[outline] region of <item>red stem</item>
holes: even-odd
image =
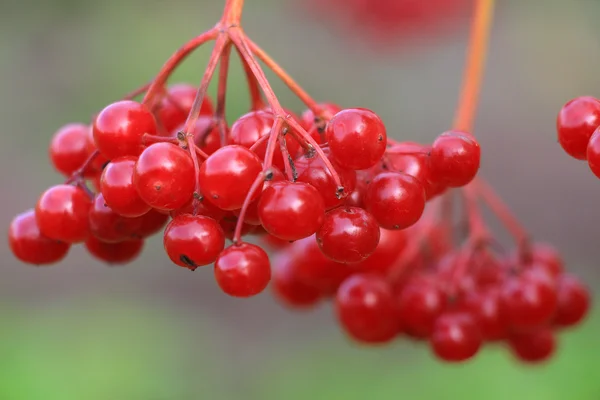
[[[245,73],[249,91],[251,104],[251,109],[254,111],[260,110],[265,108],[265,106],[257,80],[252,71],[249,65],[244,58],[240,50],[236,47],[239,56],[243,66]]]
[[[151,86],[151,82],[150,82],[130,92],[124,96],[123,95],[123,100],[131,100],[147,91],[150,86]]]
[[[213,40],[218,36],[218,30],[214,28],[203,33],[189,41],[176,51],[166,62],[148,88],[142,102],[147,105],[152,109],[152,104],[166,82],[175,69],[180,65],[182,61],[196,49],[208,41]]]
[[[86,160],[79,169],[74,172],[65,182],[65,184],[70,184],[75,183],[81,180],[87,170],[95,160],[100,154],[99,150],[95,150]]]
[[[220,138],[220,145],[224,147],[227,143],[227,137],[226,116],[225,112],[226,108],[226,98],[228,74],[231,51],[231,42],[228,42],[224,50],[220,60],[218,81],[217,98],[217,106],[215,115],[216,115]]]
[[[248,192],[245,199],[239,214],[234,233],[233,238],[233,245],[239,245],[241,238],[241,234],[244,223],[244,219],[248,209],[257,190],[263,185],[265,181],[265,177],[267,176],[268,170],[263,170],[256,178]]]

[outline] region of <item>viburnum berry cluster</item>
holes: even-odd
[[[438,358],[454,363],[472,358],[485,343],[506,342],[520,360],[531,362],[542,361],[554,354],[556,331],[580,323],[590,307],[590,292],[577,278],[566,273],[559,253],[550,245],[534,242],[490,187],[477,176],[481,157],[479,144],[471,132],[480,84],[494,1],[479,0],[475,12],[464,84],[454,127],[439,135],[430,145],[393,141],[380,117],[371,110],[315,102],[290,76],[243,32],[240,23],[243,0],[228,0],[220,23],[182,46],[165,64],[153,81],[101,110],[89,124],[70,123],[59,129],[52,139],[49,152],[52,164],[67,180],[44,191],[33,208],[15,217],[9,228],[9,242],[14,255],[23,262],[36,265],[54,264],[64,258],[72,245],[83,244],[91,255],[109,264],[126,264],[140,255],[145,239],[162,231],[165,252],[174,264],[192,270],[212,264],[216,283],[227,295],[245,298],[262,293],[270,283],[279,301],[293,308],[306,308],[330,299],[342,329],[358,343],[380,344],[404,337],[427,341]],[[229,126],[225,112],[228,66],[233,50],[239,54],[246,73],[252,109]],[[216,43],[199,86],[167,83],[173,71],[194,50],[211,39]],[[264,62],[308,107],[299,116],[281,106],[258,61]],[[600,103],[586,100],[571,113],[565,111],[559,126],[577,133],[594,125],[600,111]],[[486,203],[514,236],[515,248],[504,249],[485,225],[479,203]],[[216,103],[207,96],[207,88],[218,66],[218,83]],[[464,226],[455,228],[455,199],[461,199]],[[276,253],[272,263],[264,247]]]

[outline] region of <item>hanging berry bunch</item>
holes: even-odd
[[[485,343],[505,342],[522,361],[533,362],[547,359],[555,349],[555,331],[578,324],[585,317],[591,300],[588,291],[577,278],[565,273],[561,258],[553,247],[533,241],[487,183],[477,177],[481,149],[471,130],[475,112],[492,14],[493,0],[479,0],[475,12],[464,86],[454,126],[429,145],[391,140],[384,122],[371,110],[315,102],[286,72],[243,32],[240,23],[243,0],[228,0],[222,20],[213,28],[185,44],[168,60],[152,82],[102,109],[90,124],[67,124],[53,136],[49,154],[54,167],[67,177],[65,182],[46,189],[32,209],[16,216],[9,228],[9,243],[15,257],[28,264],[45,265],[61,261],[73,245],[83,244],[92,256],[111,264],[125,264],[139,256],[145,239],[162,231],[165,252],[174,264],[192,271],[212,263],[216,282],[227,295],[244,298],[262,293],[270,283],[279,301],[293,308],[307,308],[327,299],[333,301],[340,326],[351,338],[364,344],[385,343],[403,336],[427,342],[442,361],[458,362],[472,358]],[[228,69],[231,52],[236,50],[245,68],[252,108],[228,127],[225,104]],[[166,82],[174,70],[192,51],[210,40],[216,42],[199,87]],[[598,101],[587,99],[573,113],[563,112],[559,125],[569,135],[577,137],[576,155],[584,154],[579,138],[588,140],[600,112]],[[282,107],[265,76],[259,61],[281,78],[308,108],[298,116]],[[479,212],[481,203],[487,204],[515,237],[515,249],[502,249]],[[454,200],[461,199],[466,229],[455,230]],[[218,67],[218,85],[216,103],[206,96],[207,87]],[[273,263],[263,247],[274,249]]]

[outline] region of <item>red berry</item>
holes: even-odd
[[[88,215],[90,231],[91,235],[104,242],[111,243],[116,243],[135,238],[138,231],[141,227],[144,216],[137,218],[132,218],[124,217],[114,211],[106,204],[102,193],[99,193],[94,199]]]
[[[153,115],[145,105],[129,100],[125,100],[110,104],[99,113],[94,122],[93,127],[94,142],[99,151],[109,160],[119,157],[126,156],[139,156],[143,149],[142,138],[144,134],[156,135],[157,130],[156,121]]]
[[[331,209],[343,204],[347,195],[353,192],[356,186],[356,171],[340,167],[333,160],[332,163],[344,189],[343,193],[338,193],[338,188],[329,170],[326,166],[322,158],[318,156],[306,157],[305,154],[298,158],[294,162],[298,176],[296,181],[308,183],[317,189],[323,198],[327,210]],[[327,157],[331,160],[331,156]]]
[[[49,238],[69,243],[74,243],[83,242],[88,236],[90,231],[88,215],[92,202],[88,195],[81,189],[75,186],[60,184],[52,187],[45,191],[38,201],[35,210],[37,223],[41,233]]]
[[[147,204],[139,196],[133,181],[134,168],[137,160],[135,157],[127,156],[115,159],[110,162],[103,171],[101,179],[100,186],[105,202],[112,210],[121,215],[127,217],[137,217],[145,214],[152,208]]]
[[[232,126],[230,132],[230,140],[232,144],[238,145],[249,148],[257,142],[262,137],[270,134],[275,121],[275,117],[273,112],[260,110],[248,113],[239,118]],[[290,155],[294,158],[298,152],[300,146],[296,140],[288,136],[286,139],[286,146]],[[276,145],[273,160],[273,165],[283,170],[285,165],[279,144]],[[267,144],[265,140],[262,144],[257,146],[254,150],[260,159],[264,160]]]
[[[365,274],[358,274],[350,277],[342,283],[336,295],[335,306],[338,319],[341,325],[348,335],[357,341],[372,344],[389,342],[397,336],[400,330],[392,289],[383,277]]]
[[[29,210],[16,216],[11,222],[8,233],[9,245],[14,256],[23,262],[36,265],[44,265],[56,263],[64,258],[67,254],[70,248],[70,244],[47,238],[48,237],[42,235],[38,227],[34,210]]]
[[[406,245],[407,241],[407,236],[404,231],[394,230],[389,230],[380,228],[380,238],[377,246],[374,252],[364,260],[356,264],[355,267],[360,271],[383,274],[387,273],[401,253]]]
[[[230,145],[221,148],[214,153],[201,165],[199,175],[200,186],[207,199],[222,210],[235,210],[241,208],[248,193],[255,180],[262,170],[261,160],[251,151],[241,146],[235,145]],[[255,199],[261,194],[257,191],[251,200]]]
[[[225,236],[218,222],[208,217],[202,216],[195,216],[187,214],[183,214],[175,217],[167,226],[164,232],[163,244],[169,258],[177,265],[193,270],[200,266],[207,265],[213,263],[224,247],[225,241]]]
[[[586,153],[588,164],[591,170],[596,176],[596,177],[600,178],[600,127],[596,130],[591,137],[587,146]]]
[[[361,261],[365,259],[373,253],[377,247],[380,237],[380,229],[374,217],[364,210],[360,208],[350,207],[342,207],[329,211],[326,215],[323,223],[317,232],[316,239],[323,254],[334,261],[345,263],[345,262],[352,263]]]
[[[49,150],[51,162],[57,170],[65,176],[69,176],[82,167],[85,162],[90,156],[92,152],[90,149],[88,139],[90,127],[83,124],[70,123],[60,128],[54,135],[51,141]]]
[[[364,201],[367,209],[375,218],[383,229],[404,229],[416,223],[420,218],[424,210],[426,200],[423,185],[415,178],[409,175],[402,173],[389,172],[378,174],[369,185],[365,194]]]
[[[557,285],[557,292],[558,300],[557,309],[553,321],[555,325],[564,327],[576,325],[586,316],[590,306],[591,300],[589,291],[576,277],[569,275],[564,275],[559,278]]]
[[[479,169],[480,163],[480,146],[473,136],[467,133],[458,131],[449,131],[441,134],[433,143],[430,155],[430,164],[433,180],[451,187],[460,187],[464,186],[474,179]]]
[[[169,215],[163,213],[156,210],[151,210],[143,216],[139,217],[140,225],[136,230],[135,228],[134,236],[143,239],[149,237],[163,230],[169,219]]]
[[[300,256],[295,257],[283,251],[273,262],[273,275],[272,279],[274,294],[286,305],[293,308],[306,308],[311,307],[318,303],[321,298],[321,294],[318,288],[307,284],[298,278],[298,270],[300,264],[298,259]]]
[[[588,96],[582,96],[571,100],[564,105],[560,111],[557,118],[557,124],[558,140],[563,149],[571,156],[577,159],[585,160],[588,146],[591,137],[593,133],[600,124],[600,101],[594,97]]]
[[[137,239],[114,243],[109,243],[103,242],[94,236],[90,236],[85,242],[85,246],[89,253],[97,259],[110,264],[116,265],[129,263],[138,257],[144,245],[144,240]]]
[[[442,314],[436,319],[430,341],[433,350],[437,357],[444,361],[453,362],[460,362],[465,361],[473,357],[480,349],[482,342],[481,333],[472,315],[464,312],[453,312]]]
[[[261,247],[248,243],[243,243],[238,245],[233,245],[222,251],[215,261],[214,272],[216,280],[220,288],[227,294],[234,297],[250,297],[261,293],[267,286],[271,278],[271,269],[268,255]]]
[[[419,337],[426,337],[432,334],[435,320],[446,309],[446,301],[444,293],[441,291],[436,282],[428,279],[415,279],[402,288],[397,297],[397,301],[401,323],[405,331],[412,336]]]
[[[292,241],[310,236],[316,232],[323,222],[325,214],[325,207],[322,197],[314,187],[305,183],[292,183],[283,181],[274,183],[264,190],[258,204],[258,213],[260,221],[267,232],[282,239]]]
[[[549,329],[545,328],[531,332],[515,334],[510,337],[509,342],[511,348],[516,357],[523,362],[532,363],[537,363],[545,361],[552,356],[556,347],[556,339],[553,332]]]
[[[505,282],[501,288],[500,300],[501,310],[511,328],[518,330],[527,330],[544,325],[550,321],[556,311],[557,303],[557,295],[554,283],[550,278],[548,274],[542,270],[536,269],[523,272],[520,276],[511,278]]]
[[[439,192],[444,190],[444,186],[434,180],[431,169],[427,152],[432,150],[418,143],[406,142],[393,145],[385,156],[386,164],[389,170],[395,172],[402,172],[417,178],[421,183],[425,190],[427,199],[433,198]]]
[[[327,125],[326,134],[332,157],[340,166],[350,169],[361,170],[374,166],[382,157],[386,149],[387,141],[386,128],[380,118],[373,112],[366,109],[355,108],[343,110],[336,114]]]
[[[162,100],[157,113],[157,117],[162,124],[166,131],[170,132],[178,126],[185,122],[194,102],[197,92],[197,88],[191,85],[182,83],[170,85],[165,96]],[[205,96],[198,115],[209,116],[213,113],[213,107],[212,102],[208,96]]]
[[[472,292],[467,294],[463,304],[465,308],[473,315],[481,331],[482,336],[485,340],[492,341],[502,340],[506,338],[508,333],[508,327],[501,311],[499,294],[499,290],[488,290],[484,291]]]
[[[192,159],[189,153],[176,145],[168,143],[155,143],[144,150],[135,165],[133,180],[139,195],[144,202],[156,209],[170,211],[184,206],[192,198],[196,184],[196,176]]]

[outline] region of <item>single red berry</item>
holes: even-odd
[[[310,236],[316,232],[323,222],[325,214],[325,208],[323,200],[318,191],[312,186],[302,182],[294,183],[283,181],[274,183],[263,191],[258,206],[258,213],[261,223],[267,232],[282,239],[292,241]]]
[[[600,126],[595,131],[591,137],[587,146],[586,152],[586,156],[588,164],[591,170],[596,176],[596,177],[600,178]]]
[[[434,323],[437,318],[446,308],[446,299],[444,293],[440,290],[439,286],[434,280],[428,279],[415,279],[402,288],[401,288],[397,296],[397,301],[401,324],[405,331],[412,336],[417,337],[429,337],[433,331]]]
[[[54,135],[51,141],[49,151],[51,161],[56,170],[66,176],[69,176],[82,167],[91,154],[88,139],[90,128],[87,124],[70,123],[60,128]]]
[[[530,251],[530,256],[529,265],[534,265],[545,270],[552,276],[556,278],[563,274],[564,266],[564,261],[562,257],[555,247],[545,243],[537,242],[532,245]]]
[[[160,104],[157,113],[157,118],[162,124],[166,131],[170,132],[178,126],[185,122],[194,102],[198,88],[191,85],[183,83],[178,83],[168,87],[167,92]],[[206,95],[199,111],[200,116],[209,116],[213,114],[213,105],[211,99]]]
[[[28,210],[16,216],[11,222],[8,233],[9,245],[14,256],[24,263],[36,265],[46,265],[55,263],[61,261],[67,254],[70,248],[70,244],[48,238],[41,233],[38,227],[34,210]]]
[[[133,236],[137,238],[144,239],[150,237],[155,234],[163,230],[169,219],[170,215],[158,211],[153,209],[149,211],[149,212],[138,218],[140,222],[140,226],[134,230]]]
[[[49,238],[69,243],[76,243],[83,242],[89,234],[90,230],[88,218],[88,214],[91,207],[92,202],[88,195],[81,189],[75,186],[62,184],[51,187],[43,193],[37,203],[35,210],[37,223],[41,233]]]
[[[297,258],[284,251],[280,253],[273,263],[273,268],[272,287],[277,298],[287,306],[294,308],[308,308],[317,304],[321,298],[321,293],[319,289],[306,283],[299,279],[297,270],[300,265]]]
[[[451,362],[462,362],[474,357],[481,347],[482,343],[482,338],[481,333],[475,319],[471,314],[464,312],[451,312],[440,315],[435,321],[430,341],[431,346],[437,357],[444,361]]]
[[[221,147],[221,133],[218,125],[212,117],[201,115],[196,122],[192,132],[196,146],[209,155],[213,153]],[[178,133],[184,131],[185,127],[185,122],[172,131],[172,136],[177,137]]]
[[[137,157],[127,156],[113,159],[105,168],[101,176],[100,188],[106,203],[112,210],[121,215],[127,217],[137,217],[146,214],[152,207],[142,200],[137,191],[133,181],[134,168],[137,160]]]
[[[355,190],[356,184],[356,171],[341,167],[332,161],[328,151],[324,149],[334,168],[340,179],[344,191],[340,193],[336,184],[329,170],[321,157],[314,155],[310,157],[303,155],[294,161],[297,173],[297,181],[308,183],[317,189],[323,198],[327,210],[332,209],[344,203],[346,197]]]
[[[118,157],[127,156],[139,156],[143,149],[142,137],[145,134],[155,135],[157,131],[156,121],[153,115],[146,106],[137,102],[128,100],[124,100],[110,104],[101,111],[96,118],[93,125],[93,133],[95,145],[98,149],[107,159],[111,160]]]
[[[509,344],[512,351],[519,360],[528,363],[539,363],[545,361],[551,357],[555,351],[556,347],[556,339],[554,333],[549,328],[545,328],[530,332],[514,334],[509,338]]]
[[[144,240],[137,239],[114,243],[109,243],[103,242],[94,236],[90,236],[85,242],[85,246],[87,250],[91,255],[99,260],[109,264],[116,265],[126,264],[131,262],[137,258],[141,252],[144,244]]]
[[[560,111],[557,118],[557,126],[558,140],[563,149],[571,156],[577,159],[585,160],[587,156],[586,153],[591,136],[600,124],[600,101],[594,97],[588,96],[582,96],[571,100],[564,105]]]
[[[165,228],[163,241],[164,247],[171,261],[180,266],[193,270],[200,266],[211,264],[215,261],[220,252],[224,249],[225,237],[223,232],[217,221],[208,217],[202,216],[195,216],[187,214],[183,214],[175,217]]]
[[[491,290],[471,292],[467,294],[463,300],[463,307],[473,315],[484,339],[490,341],[505,340],[508,334],[508,327],[501,310],[499,292],[498,290],[490,289]]]
[[[377,175],[368,186],[364,200],[367,209],[375,218],[381,227],[387,229],[404,229],[416,223],[420,218],[424,210],[426,200],[423,185],[413,176],[402,173],[386,172]]]
[[[176,145],[162,142],[153,144],[143,151],[135,165],[133,180],[138,193],[142,200],[154,208],[168,211],[177,209],[184,206],[192,198],[196,184],[196,176],[192,159],[189,153]]]
[[[227,294],[234,297],[249,297],[254,296],[262,292],[267,286],[271,278],[271,269],[268,255],[263,249],[256,245],[248,243],[242,243],[238,245],[233,245],[227,248],[220,253],[215,262],[214,269],[215,278],[220,288]]]
[[[358,274],[350,277],[342,283],[336,294],[335,303],[336,314],[343,329],[350,337],[360,342],[372,344],[385,343],[394,339],[400,331],[395,301],[391,287],[383,277],[365,274]]]
[[[141,227],[144,216],[136,218],[132,218],[124,217],[118,214],[107,205],[102,194],[98,193],[94,199],[88,215],[90,231],[91,235],[104,242],[115,243],[135,238],[137,232]]]
[[[199,180],[202,191],[208,200],[218,207],[224,210],[235,210],[241,208],[248,193],[255,180],[262,170],[261,160],[251,151],[244,147],[237,145],[230,145],[221,148],[211,155],[200,167]],[[252,198],[253,201],[261,194],[257,191]]]
[[[321,250],[325,256],[335,261],[345,263],[353,263],[361,261],[365,259],[373,253],[377,247],[380,237],[380,229],[376,221],[373,216],[363,209],[352,207],[342,207],[329,211],[326,215],[323,223],[317,232],[316,237],[317,242]]]
[[[520,276],[514,277],[506,281],[501,287],[500,300],[501,311],[510,327],[516,330],[528,330],[542,326],[549,322],[552,318],[557,308],[557,294],[555,285],[553,280],[545,271],[538,269],[524,271]]]
[[[355,267],[359,270],[365,272],[376,273],[385,275],[394,264],[405,247],[407,242],[407,236],[405,231],[395,230],[389,230],[380,228],[380,238],[377,246],[374,252],[364,260],[356,264]]]
[[[341,166],[349,169],[360,170],[372,167],[383,157],[387,144],[387,138],[385,125],[375,113],[366,109],[354,108],[340,111],[329,122],[326,129],[326,135],[333,159]]]
[[[556,313],[553,320],[554,325],[566,327],[576,325],[584,319],[588,312],[591,301],[591,296],[589,290],[584,286],[580,280],[573,276],[569,275],[564,275],[559,278],[557,286],[557,291],[558,301]]]
[[[248,113],[239,118],[232,126],[230,132],[230,143],[248,148],[255,144],[259,139],[270,134],[275,121],[275,117],[273,113],[269,111],[259,110]],[[296,140],[288,136],[286,139],[286,146],[291,157],[295,158],[299,150],[300,146]],[[273,158],[273,165],[283,170],[285,166],[282,153],[279,144],[277,144]],[[253,150],[260,159],[264,160],[266,153],[267,141],[264,141]]]
[[[431,173],[433,180],[451,187],[460,187],[464,186],[474,179],[479,169],[481,153],[479,144],[474,137],[467,133],[458,131],[449,131],[441,134],[433,143],[430,154],[430,163]]]

